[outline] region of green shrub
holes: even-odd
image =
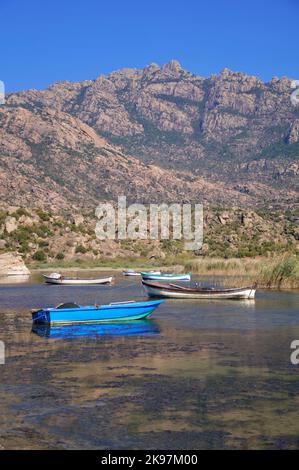
[[[47,257],[46,256],[45,252],[41,250],[36,251],[33,255],[32,258],[37,261],[45,261]]]
[[[20,208],[11,215],[16,218],[17,219],[18,219],[22,216],[29,216],[29,214],[26,209],[22,208]]]
[[[82,245],[81,244],[77,246],[75,250],[75,253],[81,253],[83,254],[87,252],[88,251],[87,248],[86,248]]]
[[[51,214],[40,209],[39,208],[36,212],[39,217],[42,221],[49,221],[51,217]]]
[[[0,210],[0,225],[2,224],[7,216],[7,213],[4,211]]]
[[[27,241],[25,241],[21,243],[18,249],[18,251],[20,251],[22,253],[28,253],[29,251],[29,246]]]
[[[11,240],[12,240],[21,245],[30,241],[32,237],[32,228],[30,227],[21,227],[23,226],[19,227],[13,232],[10,235]]]
[[[38,244],[40,248],[44,248],[49,246],[49,242],[45,240],[40,240],[38,243]]]
[[[53,235],[53,233],[46,224],[41,224],[40,226],[36,226],[32,227],[32,231],[33,231],[41,238],[45,238]]]
[[[53,226],[55,227],[59,227],[60,228],[64,227],[65,223],[64,222],[60,220],[57,220],[53,222]]]

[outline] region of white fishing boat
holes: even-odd
[[[112,282],[113,278],[112,276],[104,278],[100,278],[82,279],[65,277],[59,273],[53,273],[49,275],[43,275],[45,282],[49,284],[64,285],[90,285],[109,284]]]
[[[127,270],[123,270],[123,275],[126,276],[141,276],[141,272],[136,271],[132,269],[125,269]],[[161,271],[151,271],[147,274],[157,275],[161,274]]]
[[[256,291],[256,285],[238,288],[205,288],[196,286],[194,287],[181,286],[176,284],[148,281],[143,279],[142,284],[146,293],[150,297],[159,297],[189,299],[254,299]]]

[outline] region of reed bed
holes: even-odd
[[[259,282],[266,287],[273,288],[271,287],[282,288],[299,288],[299,260],[295,257],[285,257],[279,260],[275,260],[264,266],[262,268],[259,274]]]
[[[239,286],[248,283],[248,284],[256,282],[258,287],[273,288],[299,288],[299,261],[297,257],[293,256],[284,256],[270,259],[268,258],[255,258],[229,259],[225,260],[221,259],[204,259],[187,261],[184,265],[185,270],[204,276],[221,278],[222,285],[232,285]]]

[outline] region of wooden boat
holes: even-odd
[[[123,275],[126,276],[141,276],[141,272],[136,271],[132,269],[126,269],[128,270],[123,270]],[[161,271],[151,271],[147,273],[150,274],[157,274],[155,275],[161,274]]]
[[[140,320],[121,322],[122,321],[115,322],[90,324],[72,325],[61,325],[53,326],[46,324],[33,323],[32,332],[41,337],[60,339],[68,339],[85,337],[112,336],[150,336],[160,334],[160,329],[156,323],[149,319],[142,320]]]
[[[49,284],[64,285],[92,285],[105,284],[109,284],[112,282],[113,278],[112,276],[104,278],[88,279],[82,279],[72,278],[66,277],[58,273],[53,273],[48,276],[47,275],[43,275],[45,282]]]
[[[168,273],[155,274],[143,272],[141,272],[142,279],[146,280],[165,281],[190,281],[191,277],[190,273],[186,274],[166,274]]]
[[[192,287],[182,286],[170,283],[162,283],[144,280],[142,282],[145,291],[149,297],[162,297],[188,299],[252,299],[255,297],[256,285],[238,288],[212,288]]]
[[[81,306],[74,303],[67,303],[61,304],[56,307],[50,307],[37,310],[32,312],[32,319],[34,323],[47,324],[54,325],[96,323],[135,320],[143,319],[149,316],[164,300],[152,300],[139,302],[133,301],[119,302],[111,303],[107,305],[101,305]]]

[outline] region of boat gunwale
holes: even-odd
[[[191,293],[210,294],[215,294],[241,292],[247,290],[252,290],[257,288],[255,284],[248,286],[233,288],[215,289],[195,287],[182,286],[168,283],[161,283],[153,281],[147,280],[142,279],[142,284],[149,287],[154,288],[161,290],[165,290],[171,292],[182,292],[193,294]]]
[[[165,277],[165,278],[167,277],[175,279],[181,277],[181,278],[186,277],[191,277],[191,273],[177,274],[167,273],[163,273],[157,274],[149,272],[140,272],[140,273],[142,277],[155,276],[163,278]]]
[[[44,279],[47,281],[54,283],[59,283],[65,281],[73,281],[78,282],[76,281],[82,282],[80,281],[84,282],[88,281],[89,282],[97,282],[102,281],[103,283],[106,282],[110,282],[113,280],[113,276],[109,276],[104,278],[79,278],[65,277],[63,276],[59,278],[53,278],[44,274],[43,275]]]
[[[136,302],[134,301],[129,301],[126,303],[115,303],[104,305],[94,305],[80,306],[77,308],[67,308],[63,309],[63,308],[59,309],[56,307],[50,307],[42,308],[35,310],[31,313],[46,312],[60,312],[58,313],[75,311],[78,312],[91,311],[95,310],[98,311],[118,309],[121,308],[129,309],[136,308],[148,308],[152,306],[160,305],[166,301],[161,299],[162,300],[152,300]]]

